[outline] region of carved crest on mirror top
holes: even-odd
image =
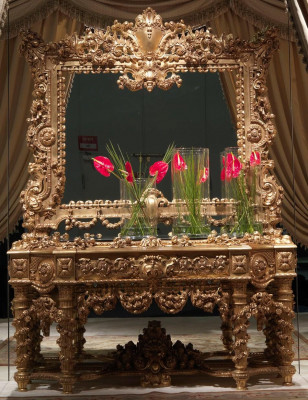
[[[33,100],[28,121],[27,143],[33,154],[33,162],[29,164],[30,177],[27,186],[21,195],[24,215],[24,225],[28,232],[24,237],[24,246],[28,241],[46,237],[64,221],[68,227],[78,226],[86,229],[99,222],[110,228],[119,225],[109,222],[114,218],[122,219],[126,212],[121,201],[101,200],[61,204],[65,185],[65,129],[66,95],[70,76],[74,73],[115,73],[119,76],[117,83],[120,89],[138,90],[143,89],[151,91],[155,88],[167,90],[174,85],[180,87],[185,75],[180,73],[192,71],[200,73],[234,71],[236,79],[237,138],[243,160],[248,161],[252,149],[262,153],[262,174],[260,187],[264,212],[264,231],[269,239],[277,236],[276,224],[280,221],[282,190],[272,173],[273,163],[268,157],[269,148],[276,133],[273,115],[267,93],[266,76],[272,53],[279,47],[274,30],[269,30],[257,36],[250,42],[235,38],[231,35],[215,36],[210,30],[202,29],[194,30],[182,22],[162,22],[162,18],[148,7],[134,22],[116,22],[105,30],[88,28],[82,36],[74,34],[56,43],[46,43],[33,31],[22,31],[21,51],[30,65],[34,82]],[[168,207],[164,201],[161,207],[158,216],[163,219],[168,217]]]

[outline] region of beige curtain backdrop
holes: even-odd
[[[0,0],[0,37],[1,35],[1,31],[5,23],[7,14],[8,2],[7,0]]]
[[[279,31],[281,36],[287,37],[287,28],[285,22],[285,7],[284,0],[156,0],[152,1],[142,0],[62,0],[10,0],[10,35],[16,35],[21,27],[30,26],[35,22],[46,17],[55,10],[59,10],[69,16],[87,25],[98,27],[104,27],[113,23],[114,19],[125,20],[133,20],[146,8],[150,6],[166,20],[173,20],[184,19],[186,24],[194,26],[202,24],[231,9],[238,15],[261,29],[269,25],[275,24]]]
[[[19,40],[16,36],[21,28],[30,27],[41,34],[46,41],[50,40],[55,41],[70,33],[80,30],[82,23],[102,27],[112,23],[115,18],[131,20],[150,4],[166,20],[183,18],[186,23],[194,26],[204,24],[209,20],[217,32],[232,32],[237,36],[250,39],[257,30],[273,25],[277,26],[281,42],[281,49],[272,62],[268,81],[270,97],[278,129],[278,136],[271,153],[276,165],[277,176],[285,191],[285,200],[283,206],[283,218],[285,226],[295,239],[303,244],[308,245],[308,222],[307,164],[305,158],[307,151],[307,120],[304,113],[308,108],[307,83],[308,75],[306,74],[295,44],[291,43],[292,76],[294,128],[295,179],[296,233],[293,227],[293,203],[291,149],[291,119],[289,95],[288,52],[288,22],[284,0],[158,0],[150,2],[138,0],[133,1],[119,0],[28,0],[10,0],[9,5],[9,33],[4,25],[0,45],[0,182],[1,186],[0,199],[0,240],[6,236],[7,228],[7,168],[7,116],[9,110],[10,159],[9,176],[10,191],[9,200],[10,209],[9,228],[11,232],[21,214],[19,196],[28,179],[27,166],[30,159],[29,151],[25,145],[25,137],[27,128],[26,119],[29,114],[33,84],[28,67],[18,52]],[[227,99],[232,113],[234,114],[234,80],[226,74],[222,79]],[[9,85],[9,104],[8,101],[8,81]],[[7,68],[9,63],[9,82]],[[295,38],[291,31],[291,39]],[[10,41],[5,40],[9,35]]]
[[[268,84],[270,102],[276,118],[277,135],[270,151],[270,157],[275,161],[275,174],[279,182],[284,187],[284,198],[282,211],[283,225],[298,243],[308,246],[308,120],[307,116],[308,104],[308,74],[302,61],[295,43],[280,38],[280,51],[275,53],[269,69]],[[220,34],[224,32],[229,32],[242,38],[252,38],[258,29],[233,13],[229,12],[217,17],[212,23],[213,30]],[[234,74],[223,74],[222,81],[231,112],[235,119],[235,85]],[[293,116],[294,155],[294,191],[293,186],[292,139],[292,118]],[[289,49],[290,51],[290,66],[291,76],[289,70]],[[290,75],[291,79],[291,101],[290,98]]]
[[[22,214],[21,206],[19,200],[20,193],[25,186],[28,178],[27,166],[31,158],[29,150],[26,145],[26,138],[27,124],[26,119],[29,115],[30,106],[32,101],[33,81],[30,73],[30,69],[21,55],[18,50],[20,43],[19,37],[15,37],[7,41],[3,40],[0,43],[0,135],[0,240],[7,236],[7,170],[8,150],[7,133],[8,115],[9,117],[9,207],[10,211],[9,218],[9,232],[13,231],[15,225]],[[42,35],[45,41],[57,41],[64,36],[80,30],[80,23],[75,20],[70,19],[59,12],[55,12],[46,19],[33,25],[33,29]]]

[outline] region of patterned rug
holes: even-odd
[[[130,341],[137,342],[136,335],[97,335],[93,336],[86,336],[86,341],[85,348],[86,352],[95,356],[100,353],[106,354],[115,350],[118,344],[125,344]],[[174,344],[178,339],[185,344],[192,343],[195,349],[206,352],[223,350],[223,346],[220,339],[221,331],[212,331],[206,334],[180,335],[172,335],[171,339]],[[9,351],[10,365],[14,365],[16,356],[15,354],[16,342],[14,338],[10,338],[10,341],[6,340],[0,343],[0,366],[8,365],[8,349]],[[295,331],[293,335],[293,350],[295,354],[295,361],[299,358],[303,360],[308,360],[308,340],[303,334],[299,334]],[[262,351],[265,347],[265,340],[263,332],[249,331],[250,336],[249,343],[249,351],[256,352]],[[57,336],[50,336],[43,339],[41,347],[42,353],[47,356],[55,356],[58,351],[58,346],[56,342]]]

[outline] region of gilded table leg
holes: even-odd
[[[247,346],[248,338],[247,330],[248,326],[248,321],[245,313],[240,313],[247,304],[247,282],[233,282],[233,292],[232,296],[233,302],[233,317],[232,317],[234,324],[233,323],[234,346],[234,355],[233,359],[235,370],[232,375],[237,384],[237,388],[241,390],[247,389],[246,384],[249,376],[247,372],[247,368],[248,350]]]
[[[60,349],[59,357],[61,365],[61,376],[60,381],[63,387],[63,393],[71,393],[76,379],[74,372],[74,367],[76,363],[76,349],[75,342],[77,325],[76,312],[76,307],[74,307],[74,290],[73,286],[67,285],[58,285],[59,295],[59,316],[57,329],[60,334],[60,338],[56,341],[59,345]]]
[[[231,352],[233,348],[233,333],[231,316],[230,299],[230,294],[226,292],[225,291],[222,295],[221,299],[217,302],[219,311],[220,312],[220,316],[222,320],[221,328],[222,334],[221,338],[224,346],[227,351]]]
[[[294,354],[292,346],[293,342],[292,333],[294,329],[292,321],[294,317],[293,307],[294,299],[292,288],[292,282],[293,278],[279,278],[277,281],[277,302],[282,304],[284,308],[281,315],[277,315],[277,338],[278,344],[277,349],[279,354],[281,375],[284,379],[284,384],[288,386],[292,385],[292,378],[296,370],[292,363],[294,358]]]
[[[31,299],[29,296],[29,286],[21,285],[14,285],[14,297],[12,305],[14,316],[13,326],[15,326],[16,331],[14,336],[16,340],[16,363],[17,371],[14,376],[14,377],[18,385],[18,391],[26,391],[28,383],[30,383],[30,374],[34,356],[33,353],[33,332],[34,320],[29,309]]]
[[[84,334],[86,330],[80,320],[78,318],[77,322],[76,333],[76,342],[75,340],[76,346],[76,356],[79,357],[83,352],[84,345],[86,342],[85,337],[84,339]]]

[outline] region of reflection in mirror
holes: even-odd
[[[220,176],[219,153],[224,147],[236,145],[236,135],[221,87],[218,73],[186,73],[181,89],[174,87],[168,91],[156,90],[150,93],[144,90],[136,92],[118,89],[116,82],[117,76],[112,74],[79,74],[75,76],[67,108],[66,121],[66,185],[63,203],[68,203],[72,200],[118,199],[120,196],[119,181],[114,177],[105,178],[96,172],[91,159],[99,154],[107,156],[106,145],[110,140],[115,145],[119,145],[124,152],[128,154],[136,167],[139,162],[138,154],[142,153],[145,169],[160,158],[172,141],[179,147],[208,147],[210,151],[210,187],[211,197],[220,197]],[[172,200],[171,185],[171,175],[169,171],[167,177],[157,186],[168,199]],[[86,136],[93,136],[89,140]]]

